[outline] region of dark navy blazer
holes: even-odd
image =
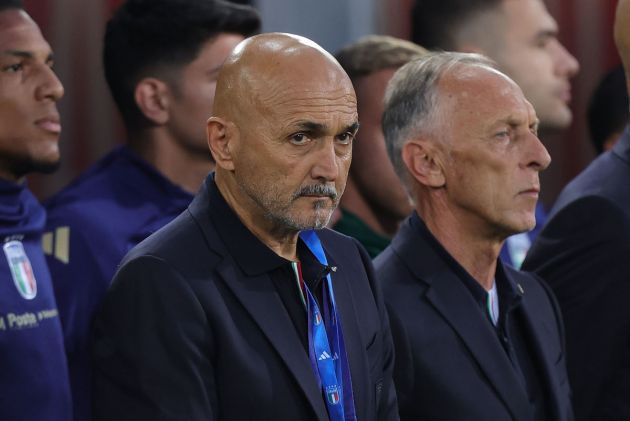
[[[382,285],[389,314],[396,353],[394,376],[400,409],[401,420],[437,420],[521,421],[532,420],[534,416],[527,394],[515,372],[494,328],[482,312],[470,291],[447,262],[408,219],[387,249],[374,260],[377,277]],[[568,421],[573,419],[566,371],[562,324],[557,305],[549,289],[533,276],[505,266],[505,275],[517,290],[522,291],[521,305],[512,311],[522,317],[525,328],[524,336],[534,350],[532,358],[540,370],[538,375],[545,388],[544,392],[555,421]]]
[[[298,333],[266,268],[264,259],[257,269],[235,260],[218,233],[216,224],[242,224],[238,218],[215,220],[213,216],[217,206],[227,206],[210,175],[201,191],[182,215],[143,242],[126,257],[114,280],[95,325],[94,358],[94,412],[96,420],[287,420],[328,420],[326,407],[309,359]],[[392,379],[393,353],[388,321],[382,295],[376,287],[371,263],[367,254],[353,239],[329,230],[320,230],[319,235],[329,263],[338,269],[331,274],[348,356],[357,418],[362,421],[397,420],[396,401]],[[239,246],[248,251],[258,239],[247,230],[248,236]]]

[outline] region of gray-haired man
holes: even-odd
[[[564,358],[563,329],[555,300],[549,290],[536,278],[503,265],[498,259],[501,247],[509,235],[531,229],[535,223],[534,211],[539,193],[538,174],[550,163],[550,157],[536,134],[538,122],[534,109],[514,82],[496,69],[494,63],[479,55],[459,53],[434,53],[401,67],[393,78],[387,91],[383,124],[390,155],[398,172],[414,198],[415,210],[388,247],[376,260],[377,274],[384,287],[397,354],[395,372],[401,420],[572,420],[572,414]]]

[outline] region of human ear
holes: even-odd
[[[154,78],[144,78],[136,84],[134,92],[134,98],[137,105],[140,110],[146,118],[158,125],[162,125],[168,122],[169,117],[168,104],[169,106],[168,93],[169,89],[165,82]]]
[[[234,124],[219,117],[209,117],[207,124],[207,138],[208,146],[215,161],[217,166],[225,170],[231,171],[234,170],[234,165],[232,152],[235,144],[238,140],[239,133],[237,128]]]
[[[436,148],[429,142],[425,140],[411,140],[404,145],[402,149],[402,159],[406,166],[408,171],[412,178],[422,185],[433,188],[439,188],[445,186],[445,178],[443,170],[438,159]]]

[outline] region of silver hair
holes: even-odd
[[[389,82],[385,95],[382,123],[388,154],[399,177],[407,185],[407,171],[403,162],[401,154],[403,145],[413,137],[419,134],[434,132],[440,126],[440,122],[447,118],[440,111],[438,84],[444,74],[456,67],[465,66],[485,67],[497,70],[496,64],[488,58],[479,54],[452,52],[433,52],[405,64],[397,71]]]

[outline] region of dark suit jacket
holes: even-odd
[[[95,375],[94,411],[96,419],[112,421],[135,420],[327,420],[327,410],[305,349],[271,278],[265,273],[245,273],[229,253],[217,232],[211,215],[220,195],[211,176],[185,213],[143,242],[126,257],[114,280],[96,324],[94,353]],[[359,420],[397,420],[395,393],[392,382],[393,354],[388,322],[381,294],[375,287],[369,258],[353,239],[322,229],[320,238],[330,263],[339,269],[332,275],[349,361],[357,416]]]
[[[564,189],[552,211],[549,221],[533,246],[524,264],[525,268],[536,272],[547,281],[556,294],[564,316],[567,340],[567,361],[570,380],[574,394],[575,413],[578,420],[630,420],[630,266],[628,262],[630,258],[630,132],[628,128],[613,150],[602,155]]]
[[[444,259],[421,233],[419,228],[406,220],[390,246],[375,260],[376,276],[382,284],[391,324],[396,353],[394,376],[400,410],[401,420],[477,421],[531,420],[533,416],[526,393],[515,373],[494,329],[481,310],[472,293]],[[520,285],[523,290],[520,307],[513,311],[520,313],[527,331],[526,336],[535,351],[532,357],[540,369],[539,374],[556,421],[573,420],[570,401],[570,392],[567,380],[563,344],[563,329],[555,302],[547,287],[531,275],[505,267],[506,278],[515,286]]]

